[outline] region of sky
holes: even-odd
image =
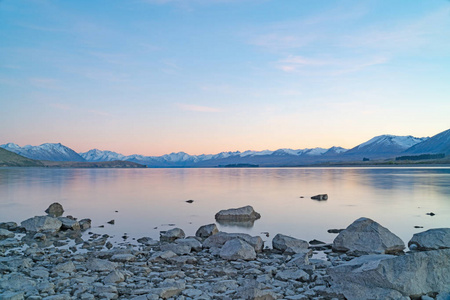
[[[194,155],[236,151],[288,148],[297,149],[338,146],[351,148],[380,134],[431,136],[450,128],[450,0],[413,1],[409,0],[285,0],[281,1],[259,0],[88,0],[66,1],[40,0],[0,0],[0,144],[11,142],[24,146],[59,142],[81,153],[91,149],[110,150],[125,154],[161,155],[181,151]]]

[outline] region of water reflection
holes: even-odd
[[[0,221],[21,221],[35,215],[45,215],[44,211],[52,202],[60,202],[64,207],[66,214],[80,218],[91,218],[96,232],[113,234],[120,238],[125,233],[133,237],[147,236],[158,239],[162,224],[170,224],[182,228],[189,235],[193,235],[199,226],[215,222],[214,215],[222,209],[251,205],[263,216],[256,223],[243,224],[217,223],[220,230],[232,232],[245,232],[256,235],[267,231],[272,237],[277,233],[283,233],[307,240],[316,238],[329,242],[335,237],[326,231],[331,228],[345,228],[354,220],[363,216],[373,218],[407,241],[417,229],[413,226],[420,225],[429,228],[450,226],[450,168],[311,168],[187,169],[76,169],[0,168]],[[328,201],[312,201],[310,197],[319,194],[328,194]],[[437,213],[435,217],[425,216],[429,211]],[[115,219],[115,225],[106,224],[110,219]],[[193,204],[185,203],[186,199],[194,199]],[[264,234],[263,239],[271,241]]]

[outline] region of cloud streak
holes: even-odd
[[[195,105],[178,103],[177,106],[179,108],[184,111],[200,112],[205,113],[215,113],[220,112],[223,110],[216,108],[212,107]]]

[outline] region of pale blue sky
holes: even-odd
[[[14,142],[20,145],[60,142],[80,152],[95,148],[129,154],[160,155],[166,153],[184,151],[190,154],[213,153],[224,151],[343,146],[349,148],[381,134],[429,136],[450,128],[450,1],[440,0],[414,1],[409,0],[383,1],[278,0],[155,0],[105,1],[0,0],[0,143]]]

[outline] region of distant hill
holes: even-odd
[[[421,143],[415,145],[403,152],[406,154],[434,154],[443,153],[450,156],[450,129],[435,135],[427,140]]]
[[[136,163],[127,161],[120,161],[98,162],[64,162],[46,161],[42,161],[43,167],[58,168],[146,168],[146,166],[141,164]]]
[[[0,147],[15,153],[31,159],[39,160],[62,161],[87,161],[73,150],[65,146],[60,143],[46,143],[38,146],[34,146],[28,145],[21,147],[16,144],[8,143],[9,144],[0,145]]]
[[[375,159],[382,158],[387,158],[398,155],[407,149],[417,144],[425,141],[429,139],[428,137],[423,138],[419,138],[411,136],[380,135],[373,138],[345,152],[344,156],[349,160],[355,160],[365,158]]]
[[[0,167],[42,167],[43,163],[39,161],[34,160],[21,156],[17,154],[4,149],[0,148]]]

